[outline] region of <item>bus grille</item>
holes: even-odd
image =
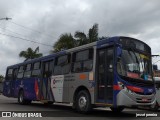
[[[136,98],[137,103],[151,103],[151,99],[146,99],[144,100],[140,98]]]

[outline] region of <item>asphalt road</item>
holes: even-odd
[[[47,106],[39,102],[32,102],[32,104],[28,105],[20,105],[17,103],[17,99],[13,98],[9,98],[5,97],[2,95],[0,95],[0,113],[2,116],[2,112],[6,111],[24,114],[25,113],[33,113],[33,112],[40,113],[42,116],[42,118],[22,118],[18,117],[14,118],[15,117],[7,118],[3,118],[1,117],[0,119],[9,120],[15,119],[13,120],[25,119],[36,120],[73,120],[91,120],[89,119],[96,120],[107,120],[114,119],[112,120],[121,119],[145,119],[152,120],[150,119],[157,120],[155,119],[159,120],[160,117],[136,117],[137,114],[145,115],[145,116],[150,113],[151,114],[156,114],[160,116],[160,111],[154,112],[156,111],[151,111],[139,109],[130,109],[126,108],[122,113],[113,113],[110,109],[106,108],[103,108],[95,109],[89,114],[82,114],[78,113],[73,110],[72,110],[71,106],[67,105],[63,105],[59,104]],[[48,117],[43,117],[46,116]]]

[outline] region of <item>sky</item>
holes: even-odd
[[[39,46],[40,52],[44,55],[48,55],[52,47],[51,47],[58,38],[62,34],[66,33],[70,33],[74,36],[75,31],[81,31],[87,33],[89,28],[91,28],[96,22],[99,26],[99,37],[104,36],[109,36],[109,37],[121,35],[122,36],[127,36],[136,38],[145,42],[150,46],[152,50],[152,54],[160,54],[160,46],[159,42],[160,38],[160,1],[158,0],[0,0],[0,19],[6,17],[13,18],[10,20],[0,20],[0,74],[4,75],[7,66],[18,63],[23,62],[25,58],[20,58],[19,55],[20,51],[25,50],[29,47],[33,49]],[[38,44],[25,41],[16,38],[12,38],[1,34],[5,34],[19,37],[46,44],[51,45],[51,46],[46,46]],[[153,64],[160,59],[160,57],[153,58]],[[160,69],[160,62],[157,62],[158,66]]]

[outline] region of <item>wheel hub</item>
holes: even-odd
[[[23,95],[21,93],[20,98],[20,102],[24,101],[23,100]]]
[[[79,102],[80,109],[81,108],[82,108],[86,107],[87,101],[85,97],[84,96],[80,97]]]

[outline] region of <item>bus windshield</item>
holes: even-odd
[[[117,70],[120,75],[132,78],[144,80],[148,80],[152,81],[151,72],[151,61],[150,56],[137,52],[133,51],[135,50],[129,49],[123,49],[122,51],[122,55],[119,59],[118,57],[117,66]]]

